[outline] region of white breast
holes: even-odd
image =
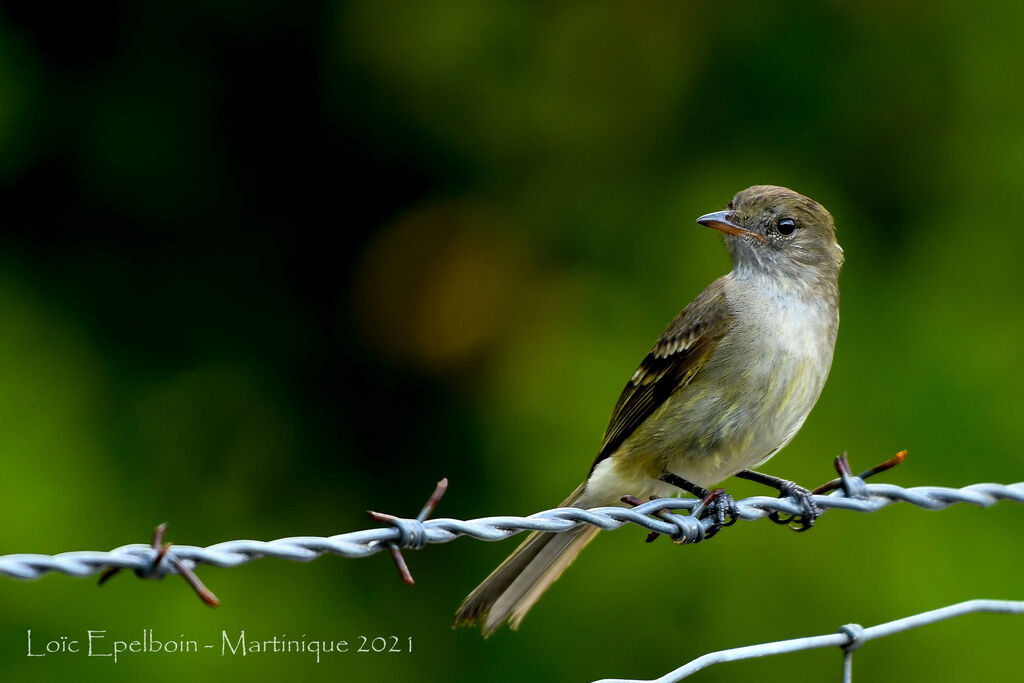
[[[721,283],[732,314],[732,326],[701,369],[685,387],[673,394],[625,440],[616,453],[597,467],[588,485],[588,495],[614,502],[618,490],[632,491],[637,496],[670,494],[672,490],[657,479],[667,471],[702,486],[712,486],[739,471],[755,467],[786,445],[801,427],[822,390],[830,367],[838,322],[838,313],[808,291],[794,291],[779,283],[726,277]]]

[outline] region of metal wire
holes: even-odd
[[[184,576],[207,604],[216,605],[216,599],[191,571],[202,563],[231,568],[265,557],[308,562],[326,553],[349,557],[365,557],[389,548],[404,580],[413,582],[398,549],[449,542],[461,536],[496,542],[523,531],[565,532],[587,523],[608,531],[630,523],[667,536],[682,544],[703,541],[714,521],[672,511],[691,511],[703,502],[693,499],[661,498],[631,508],[607,507],[589,509],[563,508],[542,511],[526,517],[498,516],[463,521],[449,518],[425,519],[448,484],[443,480],[416,519],[370,512],[372,518],[388,526],[323,537],[289,537],[272,541],[234,540],[206,547],[160,544],[163,524],[151,545],[129,544],[107,552],[85,551],[64,552],[56,555],[18,554],[0,556],[0,575],[29,581],[52,571],[83,578],[104,571],[104,579],[117,569],[133,569],[140,578],[160,578],[171,573]],[[1024,614],[1024,601],[972,600],[866,628],[851,623],[842,627],[838,633],[752,645],[706,654],[650,682],[634,679],[604,679],[595,683],[674,683],[713,664],[824,647],[843,648],[843,683],[852,682],[852,652],[870,640],[965,614],[980,612]],[[981,483],[957,489],[928,486],[907,489],[888,484],[870,484],[844,473],[840,488],[826,495],[814,495],[813,500],[821,510],[839,509],[873,512],[896,502],[906,502],[927,510],[939,510],[961,502],[988,507],[1005,500],[1024,504],[1024,481],[1008,485]],[[759,496],[736,501],[737,519],[752,521],[777,513],[799,516],[803,509],[800,500]]]
[[[706,654],[656,679],[603,679],[593,683],[675,683],[703,669],[715,664],[759,657],[827,647],[839,647],[844,648],[843,683],[852,682],[852,652],[865,642],[940,621],[973,613],[984,612],[1011,614],[1024,614],[1024,601],[987,600],[979,599],[963,602],[866,628],[854,623],[843,626],[838,633],[779,641],[719,651]]]
[[[129,544],[106,552],[74,551],[54,555],[16,554],[0,556],[0,575],[23,580],[35,579],[51,571],[77,577],[86,577],[111,568],[130,568],[146,579],[181,573],[174,560],[190,570],[205,563],[228,569],[265,557],[296,561],[311,561],[326,553],[355,558],[370,556],[393,545],[404,548],[419,548],[426,544],[447,543],[463,535],[486,541],[499,541],[523,531],[565,532],[587,523],[608,531],[630,523],[688,544],[702,540],[713,521],[670,512],[676,510],[690,511],[701,502],[694,499],[660,498],[634,508],[606,507],[589,509],[559,508],[539,512],[527,517],[497,516],[466,520],[449,519],[389,518],[390,526],[344,533],[328,537],[300,536],[269,541],[235,540],[208,546],[173,545],[158,558],[158,550],[151,545]],[[843,490],[812,497],[822,510],[839,509],[873,512],[896,502],[906,502],[927,510],[939,510],[961,502],[987,508],[1003,500],[1024,503],[1024,481],[1007,485],[989,483],[975,484],[958,489],[928,486],[905,489],[891,484],[867,484],[856,478],[855,492],[864,497],[848,497]],[[802,509],[795,499],[758,496],[736,501],[739,519],[752,522],[775,512],[798,516]]]

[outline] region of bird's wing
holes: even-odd
[[[731,327],[733,319],[720,278],[711,284],[670,323],[623,390],[613,411],[601,448],[593,466],[614,453],[630,434],[645,420],[676,390],[686,385],[701,368],[713,349]]]

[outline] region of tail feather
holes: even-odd
[[[534,532],[464,600],[456,615],[455,626],[472,624],[482,620],[483,635],[489,636],[507,620],[515,630],[529,610],[547,589],[573,561],[579,553],[596,535],[599,529],[588,525],[564,533]],[[562,503],[562,507],[579,507],[585,485],[581,485]]]

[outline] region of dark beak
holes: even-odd
[[[768,240],[765,237],[757,233],[741,227],[734,223],[731,219],[731,213],[728,211],[720,211],[701,216],[696,221],[697,223],[720,231],[727,234],[736,235],[748,235],[765,242]]]

